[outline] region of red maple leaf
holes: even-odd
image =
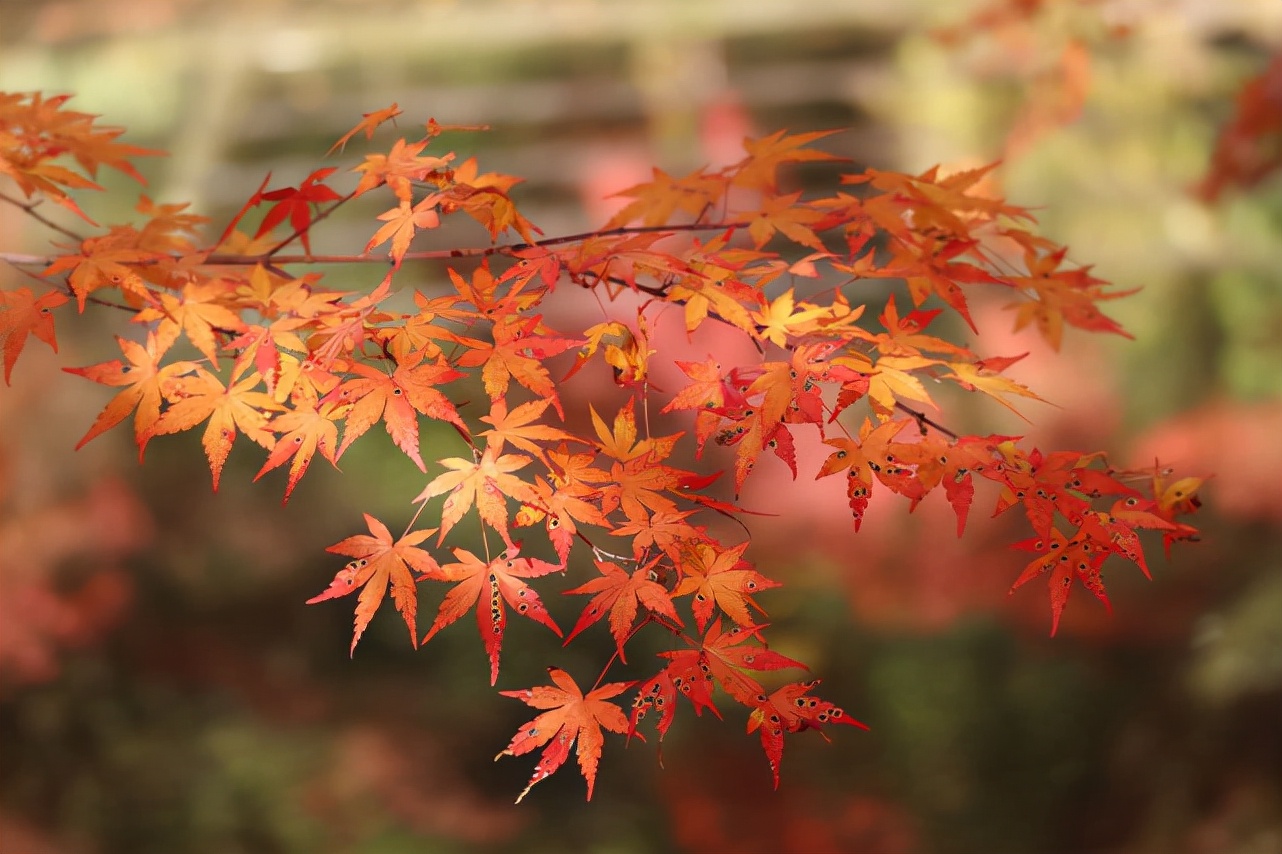
[[[1051,528],[1049,536],[1036,536],[1011,545],[1014,548],[1038,552],[1042,555],[1030,561],[1010,589],[1010,594],[1027,582],[1043,575],[1047,576],[1052,615],[1051,636],[1056,634],[1059,622],[1066,605],[1075,579],[1079,581],[1111,611],[1111,607],[1100,574],[1100,566],[1110,553],[1096,544],[1088,537],[1080,534],[1069,540],[1057,529]]]
[[[566,595],[595,594],[566,639],[567,644],[582,631],[608,614],[611,633],[615,640],[621,661],[626,662],[623,647],[633,627],[639,607],[643,607],[666,618],[677,625],[682,625],[669,592],[651,576],[652,568],[643,566],[629,573],[612,562],[598,560],[594,563],[603,575],[573,589],[564,591]]]
[[[560,571],[562,567],[539,560],[519,557],[517,547],[512,547],[496,559],[486,562],[465,549],[455,548],[453,552],[460,562],[441,566],[442,580],[458,583],[446,596],[428,633],[423,640],[424,644],[442,629],[459,619],[475,606],[478,627],[491,664],[491,685],[496,683],[506,618],[505,601],[520,614],[549,627],[559,638],[563,634],[547,611],[537,593],[520,579],[537,577]]]
[[[809,692],[819,684],[820,680],[787,684],[767,697],[761,696],[747,723],[748,733],[761,729],[760,739],[771,769],[775,789],[779,784],[779,770],[783,753],[785,733],[793,733],[808,729],[816,729],[828,741],[827,735],[821,729],[828,724],[853,725],[867,730],[868,726],[852,718],[833,703],[809,696]]]
[[[259,238],[287,219],[300,238],[305,252],[311,254],[309,238],[312,221],[312,206],[327,201],[337,201],[341,197],[333,189],[320,183],[335,171],[337,167],[326,167],[314,171],[296,187],[288,187],[263,193],[260,200],[276,202],[265,214],[255,235]]]

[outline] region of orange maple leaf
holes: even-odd
[[[403,112],[394,101],[389,107],[368,113],[363,113],[363,118],[359,123],[337,140],[327,152],[327,156],[335,152],[344,150],[347,142],[358,133],[364,133],[367,140],[372,140],[375,131],[383,122],[392,121]]]
[[[506,543],[511,545],[508,524],[507,496],[526,503],[535,500],[537,495],[531,485],[512,473],[528,465],[533,460],[529,456],[517,454],[500,455],[491,447],[473,459],[447,458],[439,460],[439,464],[450,470],[434,478],[415,499],[414,504],[450,492],[442,508],[440,540],[444,537],[475,503],[482,520],[500,533]]]
[[[478,626],[490,663],[491,686],[496,683],[506,619],[505,601],[520,614],[546,626],[561,638],[562,633],[547,611],[537,593],[521,579],[537,577],[563,570],[561,566],[534,559],[518,557],[519,549],[513,545],[497,558],[487,562],[461,547],[452,550],[459,562],[443,565],[441,580],[457,583],[446,596],[430,629],[423,639],[425,644],[442,629],[459,619],[475,607]]]
[[[80,254],[60,255],[40,273],[46,278],[69,270],[68,283],[77,300],[79,311],[83,313],[87,299],[94,290],[117,286],[123,292],[147,300],[151,294],[139,273],[130,264],[155,260],[159,257],[157,253],[140,250],[131,245],[136,235],[132,230],[122,228],[102,237],[86,239],[81,243]]]
[[[760,139],[744,139],[744,146],[747,156],[735,166],[731,181],[737,186],[770,191],[777,190],[777,171],[779,166],[788,163],[815,161],[837,161],[845,159],[826,152],[802,148],[803,146],[838,132],[833,130],[794,134],[781,130]]]
[[[603,231],[613,230],[641,218],[644,226],[649,227],[668,224],[677,210],[696,218],[719,201],[725,194],[729,182],[722,176],[710,174],[701,169],[680,179],[674,178],[658,168],[652,168],[652,181],[638,184],[613,194],[616,197],[629,197],[634,199],[619,211],[602,227]]]
[[[573,338],[557,338],[542,334],[542,317],[538,314],[530,316],[514,315],[498,318],[493,328],[493,343],[466,340],[470,349],[459,358],[457,364],[463,367],[482,365],[482,378],[486,391],[492,401],[506,394],[513,379],[540,397],[550,400],[560,416],[564,415],[554,383],[544,363],[548,358],[580,345],[583,341]]]
[[[581,522],[607,529],[611,527],[609,521],[594,501],[600,494],[595,492],[583,496],[574,494],[569,489],[555,488],[542,477],[537,477],[535,485],[537,499],[522,506],[516,518],[517,526],[532,525],[543,519],[548,537],[557,553],[561,565],[565,567],[569,551],[578,532],[577,523]]]
[[[1042,575],[1046,575],[1052,611],[1051,636],[1055,635],[1075,579],[1080,581],[1111,612],[1112,608],[1106,593],[1100,573],[1100,566],[1108,556],[1108,551],[1094,545],[1089,538],[1079,534],[1069,541],[1057,528],[1051,528],[1049,537],[1039,535],[1014,544],[1013,548],[1043,553],[1030,561],[1010,589],[1011,594],[1022,585]]]
[[[414,183],[423,181],[434,172],[446,166],[454,157],[454,153],[448,153],[440,157],[419,155],[430,141],[425,139],[414,143],[408,143],[403,139],[398,139],[388,154],[374,154],[366,155],[364,162],[351,170],[363,174],[352,196],[357,196],[386,183],[400,201],[407,204],[411,201]]]
[[[6,384],[10,384],[11,371],[22,350],[28,335],[32,335],[50,346],[54,352],[58,351],[52,310],[68,301],[67,294],[52,290],[36,298],[31,289],[23,287],[13,291],[0,291],[0,337],[3,341],[4,375]]]
[[[748,606],[764,613],[751,597],[760,591],[781,586],[779,582],[766,578],[741,557],[750,543],[745,542],[730,548],[711,542],[696,542],[690,544],[684,552],[685,560],[682,565],[683,577],[672,593],[673,597],[694,594],[693,611],[701,632],[712,618],[715,607],[741,626],[753,625]]]
[[[765,199],[759,208],[748,215],[748,229],[756,248],[762,248],[778,231],[795,242],[822,253],[826,251],[826,247],[811,227],[825,218],[824,214],[799,202],[801,192]]]
[[[545,450],[538,442],[584,441],[561,429],[541,422],[542,415],[552,401],[547,399],[539,399],[528,401],[509,411],[506,398],[501,396],[491,402],[491,413],[481,417],[481,421],[491,424],[493,428],[482,431],[480,435],[487,437],[487,447],[494,447],[496,452],[502,451],[505,442],[535,455],[545,460]]]
[[[324,458],[336,466],[336,449],[338,441],[336,420],[341,416],[341,409],[337,410],[332,404],[313,401],[275,417],[268,425],[273,432],[281,434],[264,464],[254,478],[255,483],[268,472],[282,465],[292,457],[287,483],[282,503],[287,502],[293,490],[307,469],[315,453],[319,451]]]
[[[156,333],[160,338],[172,340],[182,331],[196,348],[216,367],[218,363],[218,345],[215,337],[216,333],[241,333],[248,329],[238,313],[227,306],[228,295],[235,290],[233,283],[219,280],[192,283],[183,287],[181,297],[163,292],[157,294],[157,304],[141,309],[134,321],[141,323],[157,322]]]
[[[515,800],[518,804],[537,783],[554,773],[565,763],[573,746],[577,743],[577,756],[581,772],[587,784],[587,801],[592,797],[597,770],[604,743],[602,728],[615,733],[625,733],[629,722],[620,707],[606,701],[631,687],[633,682],[606,683],[584,694],[570,675],[559,668],[551,667],[547,670],[555,687],[539,686],[524,690],[499,692],[505,696],[516,698],[535,708],[548,710],[520,727],[508,746],[496,758],[522,755],[542,746],[547,745],[526,787]]]
[[[431,194],[411,207],[409,200],[402,199],[398,207],[379,214],[378,219],[386,222],[374,235],[364,248],[367,253],[376,246],[391,240],[389,255],[394,261],[394,267],[398,268],[414,237],[416,230],[430,229],[439,226],[440,219],[437,207],[441,199],[440,194]]]
[[[355,558],[338,572],[326,589],[305,604],[313,604],[347,595],[359,588],[363,588],[356,607],[354,633],[350,649],[352,655],[361,636],[385,597],[390,583],[395,607],[405,620],[413,645],[418,642],[415,620],[417,608],[416,581],[425,578],[443,579],[444,575],[436,560],[426,551],[417,546],[434,533],[436,529],[426,529],[410,532],[394,542],[390,531],[382,522],[368,514],[363,514],[371,535],[354,535],[328,547],[327,551]],[[413,576],[413,572],[419,573],[419,579]]]
[[[195,362],[182,361],[163,366],[159,362],[168,348],[168,344],[159,342],[153,333],[148,333],[146,344],[141,344],[117,337],[117,341],[129,363],[125,364],[117,359],[82,368],[63,368],[66,372],[76,374],[105,385],[125,387],[101,411],[88,431],[75,446],[77,450],[97,436],[118,424],[135,411],[135,437],[141,457],[152,428],[159,418],[162,400],[162,384],[169,379],[197,369]]]
[[[344,382],[322,399],[327,402],[351,405],[345,414],[343,440],[335,456],[341,456],[354,441],[381,419],[395,444],[423,471],[427,471],[419,451],[418,413],[453,424],[462,435],[467,435],[466,427],[451,402],[435,386],[460,378],[463,374],[455,370],[441,357],[434,363],[422,365],[423,350],[399,360],[396,370],[390,375],[372,366],[357,362],[348,365],[348,370],[358,376]]]
[[[219,378],[205,369],[197,367],[195,375],[175,378],[165,383],[162,389],[170,404],[147,432],[145,438],[185,431],[208,419],[208,424],[201,440],[211,469],[213,491],[217,492],[221,473],[237,434],[237,428],[257,444],[269,450],[275,445],[275,435],[267,428],[268,412],[284,409],[268,393],[253,391],[261,382],[261,376],[255,371],[244,379],[225,386]]]

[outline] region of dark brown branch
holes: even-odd
[[[943,434],[955,441],[959,440],[959,435],[953,431],[933,420],[921,412],[910,407],[897,400],[894,407],[907,414],[916,420],[924,435],[926,426],[930,427]]]

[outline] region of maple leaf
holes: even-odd
[[[337,171],[336,167],[325,167],[312,172],[296,187],[287,187],[261,194],[261,200],[275,202],[263,218],[254,237],[261,237],[270,232],[278,225],[288,219],[296,234],[300,237],[305,252],[310,255],[311,251],[309,238],[312,221],[312,206],[327,201],[336,201],[341,198],[337,192],[322,183],[328,176]]]
[[[338,438],[336,421],[342,413],[331,404],[312,401],[288,412],[275,416],[267,427],[280,435],[264,464],[254,478],[255,483],[268,472],[279,467],[292,458],[282,504],[287,502],[293,490],[307,469],[315,453],[319,451],[324,458],[336,467]]]
[[[973,240],[956,239],[945,241],[931,240],[892,241],[891,248],[895,260],[883,270],[883,274],[902,277],[908,286],[914,305],[919,306],[933,294],[940,298],[963,318],[974,332],[978,332],[971,317],[961,284],[1006,284],[1003,280],[976,265],[952,259],[973,251],[978,244]]]
[[[4,376],[6,384],[10,384],[11,371],[23,348],[29,333],[49,345],[56,354],[58,349],[52,310],[68,301],[67,294],[52,290],[36,298],[31,289],[23,287],[13,291],[0,291],[0,337],[3,341],[4,365]]]
[[[494,400],[505,395],[513,379],[538,396],[550,400],[560,416],[564,415],[556,390],[556,386],[544,364],[544,360],[581,344],[580,339],[554,338],[541,334],[542,315],[525,316],[515,315],[503,317],[495,322],[493,329],[493,343],[469,342],[471,349],[459,358],[457,364],[463,367],[482,365],[482,379],[490,399]]]
[[[439,157],[432,156],[424,157],[419,155],[430,141],[426,139],[413,143],[408,143],[403,139],[398,139],[388,154],[366,154],[364,162],[351,170],[363,173],[352,195],[358,196],[385,183],[391,188],[398,199],[407,206],[412,199],[413,183],[423,181],[436,171],[445,167],[455,157],[452,152]]]
[[[424,529],[407,533],[394,542],[390,531],[382,522],[367,513],[363,515],[371,535],[354,535],[328,547],[326,551],[355,558],[338,572],[326,589],[305,604],[313,604],[347,595],[359,588],[363,588],[356,607],[354,631],[349,654],[354,654],[355,647],[385,597],[390,583],[394,605],[405,621],[413,644],[417,646],[418,639],[415,622],[417,607],[416,581],[425,578],[441,579],[445,577],[435,558],[417,546],[434,533],[436,529]],[[419,573],[417,580],[412,573]]]
[[[650,711],[656,711],[660,716],[656,723],[656,730],[662,742],[675,719],[678,694],[687,698],[699,717],[706,708],[720,719],[722,715],[713,702],[713,681],[710,674],[710,667],[694,649],[667,652],[671,660],[659,673],[641,685],[634,700],[629,718],[628,737],[636,736],[644,740],[637,727]]]
[[[604,361],[612,368],[615,383],[623,387],[646,386],[649,357],[657,351],[648,347],[648,338],[645,317],[639,312],[637,333],[621,322],[617,321],[604,322],[590,327],[583,332],[587,340],[564,379],[568,380],[582,368],[598,350],[602,350]]]
[[[662,412],[695,409],[695,434],[698,456],[702,455],[706,440],[714,434],[722,419],[721,412],[730,409],[740,411],[748,408],[747,399],[726,374],[720,364],[711,358],[703,362],[684,362],[676,359],[673,363],[694,381],[679,392],[663,407]]]
[[[113,397],[95,419],[94,423],[76,445],[77,451],[91,440],[122,421],[131,413],[135,413],[135,437],[141,457],[151,430],[160,416],[163,384],[166,380],[197,369],[196,363],[186,361],[175,362],[161,367],[160,362],[169,346],[158,342],[153,333],[148,333],[146,344],[141,344],[117,337],[117,341],[129,364],[117,359],[82,368],[63,368],[63,370],[109,386],[124,386],[123,390]]]
[[[396,370],[390,375],[372,366],[357,362],[348,365],[348,370],[358,376],[342,383],[323,398],[324,403],[351,404],[345,415],[343,439],[335,454],[340,457],[354,441],[381,419],[395,444],[423,471],[427,471],[419,450],[418,413],[453,424],[464,437],[468,433],[454,406],[435,386],[460,378],[463,374],[455,370],[441,357],[433,364],[421,364],[423,351],[398,360]]]
[[[584,694],[570,675],[560,668],[550,667],[548,673],[555,687],[539,686],[524,690],[499,692],[505,696],[516,698],[535,708],[548,710],[521,726],[507,747],[496,758],[522,755],[547,744],[526,788],[515,799],[518,804],[534,785],[557,771],[568,759],[571,748],[577,744],[576,753],[581,772],[587,784],[587,800],[591,800],[598,766],[604,743],[602,729],[623,734],[628,728],[628,721],[620,707],[607,701],[631,687],[632,682],[607,683]]]
[[[60,255],[42,271],[41,276],[50,277],[69,270],[68,283],[77,300],[79,311],[83,313],[87,299],[94,290],[117,286],[123,292],[137,296],[145,301],[151,295],[142,277],[130,264],[157,259],[157,253],[140,250],[132,245],[136,234],[131,229],[117,228],[107,235],[82,241],[79,254]]]
[[[247,328],[238,313],[227,307],[226,303],[229,292],[229,283],[218,280],[188,284],[184,287],[181,298],[169,293],[158,294],[154,305],[143,308],[136,316],[135,321],[141,323],[157,321],[156,332],[159,337],[171,340],[182,330],[194,346],[214,365],[218,366],[218,347],[215,337],[215,331],[227,333],[243,333]]]
[[[70,95],[46,97],[41,93],[0,93],[0,173],[14,180],[27,198],[39,193],[70,210],[90,224],[95,224],[62,189],[102,189],[98,184],[53,161],[70,154],[90,177],[95,177],[100,166],[107,165],[142,183],[144,179],[129,161],[130,157],[158,155],[162,152],[114,142],[124,129],[95,125],[96,116],[64,109]]]
[[[901,318],[895,303],[894,294],[887,298],[886,305],[878,319],[882,326],[887,330],[887,334],[877,336],[877,349],[886,355],[915,356],[924,351],[967,357],[971,355],[967,349],[936,337],[924,334],[923,330],[941,313],[942,309],[923,310],[917,308]],[[1009,366],[1008,362],[1000,367],[991,364],[985,365],[999,372]]]
[[[854,528],[858,531],[869,502],[875,478],[894,491],[914,500],[919,500],[924,493],[921,482],[906,466],[911,460],[897,457],[891,440],[912,422],[905,420],[889,420],[874,429],[869,420],[865,418],[858,440],[841,437],[824,441],[838,450],[831,453],[816,475],[816,479],[847,470],[847,493],[852,513]]]
[[[1089,537],[1079,534],[1068,540],[1057,528],[1051,528],[1048,536],[1038,536],[1013,544],[1013,548],[1039,552],[1043,554],[1029,562],[1010,589],[1010,595],[1023,584],[1043,575],[1047,576],[1052,612],[1051,637],[1055,635],[1075,579],[1079,581],[1099,599],[1111,613],[1112,608],[1107,596],[1100,574],[1100,566],[1108,556],[1108,551],[1096,546]]]
[[[938,485],[942,484],[947,499],[954,510],[957,520],[957,536],[962,536],[974,495],[972,473],[981,471],[995,459],[997,444],[1010,438],[993,436],[986,437],[964,436],[950,442],[942,436],[931,434],[914,443],[893,443],[892,452],[902,461],[915,466],[915,475],[923,496]],[[921,498],[913,498],[913,508]]]
[[[283,409],[269,394],[253,391],[262,381],[257,371],[237,382],[224,386],[219,378],[205,369],[197,367],[195,375],[179,377],[166,382],[162,389],[170,404],[147,432],[145,438],[185,431],[206,420],[208,424],[201,440],[211,469],[213,491],[217,493],[221,473],[237,434],[237,428],[253,441],[269,450],[275,445],[275,436],[267,427],[268,413]]]
[[[573,589],[564,591],[565,595],[595,594],[582,613],[574,628],[565,640],[566,645],[582,631],[609,613],[610,631],[616,642],[620,660],[626,663],[623,647],[634,624],[638,609],[643,606],[648,610],[667,618],[677,625],[682,625],[669,592],[652,578],[652,568],[643,566],[629,573],[613,563],[597,559],[594,563],[603,576]]]
[[[921,382],[912,372],[943,363],[939,360],[920,356],[880,356],[875,365],[862,354],[849,351],[844,355],[833,358],[829,377],[844,384],[829,420],[834,420],[845,408],[866,395],[875,414],[882,421],[889,420],[894,413],[898,399],[907,399],[933,407],[934,403]]]
[[[652,181],[638,184],[613,194],[616,197],[629,197],[633,199],[613,216],[601,229],[606,232],[639,219],[648,227],[669,223],[677,210],[696,218],[719,201],[727,190],[727,181],[723,176],[705,173],[702,169],[680,179],[674,178],[658,168],[652,168]]]
[[[952,380],[968,391],[979,391],[989,396],[1014,413],[1022,419],[1027,420],[1004,395],[1012,394],[1035,400],[1044,402],[1042,398],[1022,384],[1004,377],[997,371],[969,362],[948,362],[947,367],[951,369],[951,373],[943,374],[944,378]]]
[[[496,240],[500,234],[510,229],[516,232],[528,243],[534,243],[542,231],[519,212],[508,194],[509,190],[523,179],[494,172],[478,174],[476,158],[469,158],[452,171],[453,184],[445,190],[446,202],[441,206],[447,213],[459,208],[488,230],[491,240]]]
[[[649,548],[657,548],[675,560],[679,560],[684,543],[698,541],[704,538],[705,529],[701,526],[696,526],[686,521],[696,511],[657,511],[642,519],[630,520],[615,527],[611,533],[617,536],[633,536],[633,555],[639,560]]]
[[[694,239],[682,257],[689,269],[677,274],[665,290],[664,296],[667,301],[683,305],[687,332],[694,332],[708,316],[713,315],[750,334],[756,330],[749,311],[764,305],[766,300],[759,287],[740,278],[747,263],[765,254],[727,248],[730,232],[704,243]]]
[[[578,531],[577,523],[581,522],[607,529],[611,527],[610,522],[596,504],[566,489],[555,488],[541,477],[537,477],[535,482],[536,500],[521,507],[516,519],[516,525],[531,525],[543,519],[547,534],[558,556],[561,565],[565,566],[571,546]],[[586,497],[597,498],[600,494],[594,492]]]
[[[750,543],[745,542],[730,548],[707,542],[690,543],[684,554],[682,567],[683,577],[672,593],[673,598],[694,593],[693,611],[701,632],[713,616],[714,606],[740,626],[753,625],[748,606],[764,613],[751,597],[760,591],[781,586],[779,582],[766,578],[741,557]]]
[[[792,134],[782,130],[760,139],[744,139],[744,148],[748,155],[733,168],[731,181],[737,186],[774,192],[777,187],[777,171],[779,166],[788,163],[815,161],[835,161],[844,159],[826,152],[803,149],[803,146],[838,132],[834,130]]]
[[[368,113],[362,113],[363,118],[360,122],[336,141],[332,147],[326,152],[327,156],[335,152],[344,150],[347,142],[355,135],[363,132],[367,140],[372,140],[375,131],[383,122],[392,121],[403,112],[394,101],[389,107]]]
[[[844,710],[829,702],[810,696],[809,692],[819,684],[820,680],[786,684],[768,697],[759,696],[757,708],[750,715],[747,726],[748,733],[761,729],[761,740],[771,771],[775,789],[779,784],[779,770],[783,753],[785,733],[793,733],[815,728],[828,741],[827,735],[821,729],[830,723],[852,725],[867,730],[868,726],[846,714]]]
[[[712,701],[712,687],[715,681],[738,702],[753,707],[765,696],[761,685],[743,671],[771,671],[790,668],[806,669],[806,665],[759,645],[746,643],[751,640],[761,643],[760,632],[765,625],[742,626],[723,633],[720,618],[708,625],[705,637],[692,649],[663,651],[660,656],[669,659],[669,664],[653,678],[641,686],[634,701],[629,723],[629,735],[641,735],[635,730],[638,723],[651,709],[661,713],[656,728],[662,740],[675,718],[676,699],[678,692],[690,701],[698,716],[705,708],[722,717]]]
[[[531,485],[512,473],[526,466],[532,461],[531,457],[518,454],[499,455],[493,447],[488,447],[483,453],[477,454],[473,460],[458,458],[439,459],[439,464],[450,470],[434,478],[415,499],[414,503],[425,501],[435,496],[450,493],[442,508],[440,539],[444,537],[475,503],[482,520],[498,531],[510,547],[511,543],[508,527],[507,497],[528,503],[536,500],[536,494]]]
[[[1062,247],[1050,252],[1039,252],[1040,247],[1023,232],[1014,229],[1004,231],[1003,235],[1024,244],[1024,255],[1028,276],[1010,276],[1011,283],[1029,296],[1028,300],[1009,304],[1004,308],[1016,310],[1015,331],[1032,323],[1055,351],[1060,349],[1064,323],[1091,331],[1109,332],[1132,338],[1118,323],[1102,313],[1096,303],[1125,296],[1136,291],[1106,292],[1103,287],[1108,283],[1089,274],[1091,267],[1063,268],[1068,247]]]
[[[760,686],[752,679],[743,675],[745,670],[761,672],[785,669],[808,669],[804,664],[765,647],[760,634],[766,625],[752,625],[736,626],[723,633],[720,619],[714,619],[709,625],[701,643],[699,651],[701,661],[706,662],[712,676],[726,692],[739,702],[751,705],[756,701],[755,693],[760,691]],[[660,653],[671,658],[674,653]]]
[[[778,232],[795,242],[821,253],[826,251],[826,247],[811,227],[826,218],[822,212],[798,203],[801,193],[797,192],[787,195],[764,199],[759,208],[748,215],[748,230],[756,248],[762,248]]]
[[[490,662],[491,685],[496,684],[506,618],[505,602],[520,614],[546,626],[561,638],[562,633],[547,611],[537,593],[521,579],[538,577],[563,570],[560,566],[535,559],[518,557],[519,547],[513,546],[493,561],[485,561],[465,549],[456,548],[452,551],[459,561],[441,566],[441,580],[457,583],[446,596],[430,629],[423,639],[425,644],[442,629],[456,621],[475,607],[478,627]]]
[[[599,439],[598,445],[603,452],[613,459],[624,463],[644,457],[651,458],[656,462],[665,458],[671,454],[681,433],[660,437],[639,438],[635,415],[635,398],[629,398],[626,404],[617,411],[612,426],[608,426],[590,403],[589,408],[595,431]]]
[[[1245,82],[1238,91],[1233,117],[1220,128],[1207,172],[1195,191],[1204,201],[1214,202],[1228,186],[1250,189],[1282,166],[1282,106],[1276,93],[1282,85],[1282,53],[1275,52],[1269,63],[1261,73]]]
[[[365,248],[365,253],[391,239],[389,255],[394,261],[394,269],[399,267],[414,237],[416,231],[439,227],[440,218],[437,208],[441,198],[440,194],[431,194],[412,206],[409,200],[402,199],[398,207],[379,214],[377,218],[385,222],[368,242]]]
[[[479,434],[487,437],[487,447],[493,447],[497,453],[503,450],[504,443],[510,443],[516,447],[545,459],[545,450],[538,442],[582,441],[566,431],[540,422],[541,417],[552,401],[545,399],[538,399],[526,402],[509,411],[505,396],[492,400],[490,415],[482,416],[480,420],[492,425],[492,429],[484,430]]]
[[[800,336],[808,334],[819,328],[818,320],[831,316],[831,309],[802,302],[800,310],[794,311],[796,305],[791,288],[760,311],[752,311],[751,316],[758,325],[760,337],[781,347],[787,346],[790,335]]]

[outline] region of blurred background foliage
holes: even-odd
[[[992,188],[1035,210],[1044,230],[1102,277],[1142,291],[1114,306],[1135,341],[1070,335],[1057,359],[1033,336],[1009,333],[1011,316],[980,297],[975,312],[986,354],[1032,353],[1010,372],[1059,406],[1028,406],[1033,428],[971,403],[956,415],[967,429],[1031,433],[1040,443],[1104,448],[1125,464],[1171,463],[1214,478],[1204,490],[1203,541],[1155,563],[1154,583],[1126,571],[1110,574],[1116,617],[1078,595],[1052,641],[1040,590],[1004,596],[1021,562],[1000,546],[1009,522],[977,520],[957,543],[947,507],[876,501],[861,534],[852,534],[840,487],[760,476],[745,501],[781,515],[753,522],[755,559],[789,584],[768,598],[777,649],[809,661],[831,695],[873,730],[790,740],[779,793],[742,719],[681,716],[665,745],[608,742],[593,803],[571,771],[557,775],[514,808],[531,763],[488,761],[529,714],[485,685],[483,655],[470,625],[446,632],[415,653],[396,619],[381,614],[349,661],[350,607],[302,607],[342,563],[322,548],[361,529],[360,512],[406,522],[423,480],[382,436],[355,444],[339,473],[318,464],[282,509],[279,477],[251,486],[257,460],[242,446],[213,496],[195,437],[157,439],[139,468],[125,429],[71,452],[108,393],[60,373],[54,356],[29,348],[0,404],[0,852],[42,852],[807,851],[1265,854],[1282,850],[1282,226],[1282,179],[1198,194],[1240,89],[1282,50],[1282,6],[1274,0],[1065,0],[732,2],[727,0],[388,2],[273,0],[0,0],[0,89],[76,93],[75,107],[129,128],[128,141],[173,152],[144,164],[153,197],[226,219],[271,169],[274,187],[298,181],[358,115],[399,101],[404,127],[426,118],[493,129],[444,141],[488,168],[526,177],[515,197],[549,235],[592,227],[611,210],[607,194],[647,178],[654,162],[671,172],[735,160],[744,134],[843,127],[828,147],[861,167],[961,169],[1004,157]],[[603,630],[559,651],[534,626],[512,626],[500,688],[533,685],[550,662],[589,677],[611,648]],[[63,331],[61,365],[108,359],[110,336],[129,332],[125,319],[89,314]],[[334,251],[360,251],[376,212],[358,207],[315,237]],[[112,175],[89,211],[106,223],[129,217],[134,189]],[[40,251],[46,237],[10,207],[0,211],[5,249]],[[371,287],[370,271],[334,269],[345,290]],[[619,679],[649,676],[646,650],[638,647]],[[435,288],[444,270],[424,267],[419,286]],[[555,602],[563,626],[583,603]],[[441,432],[423,444],[456,453]],[[799,186],[832,176],[801,169]],[[437,241],[476,240],[444,229]]]

